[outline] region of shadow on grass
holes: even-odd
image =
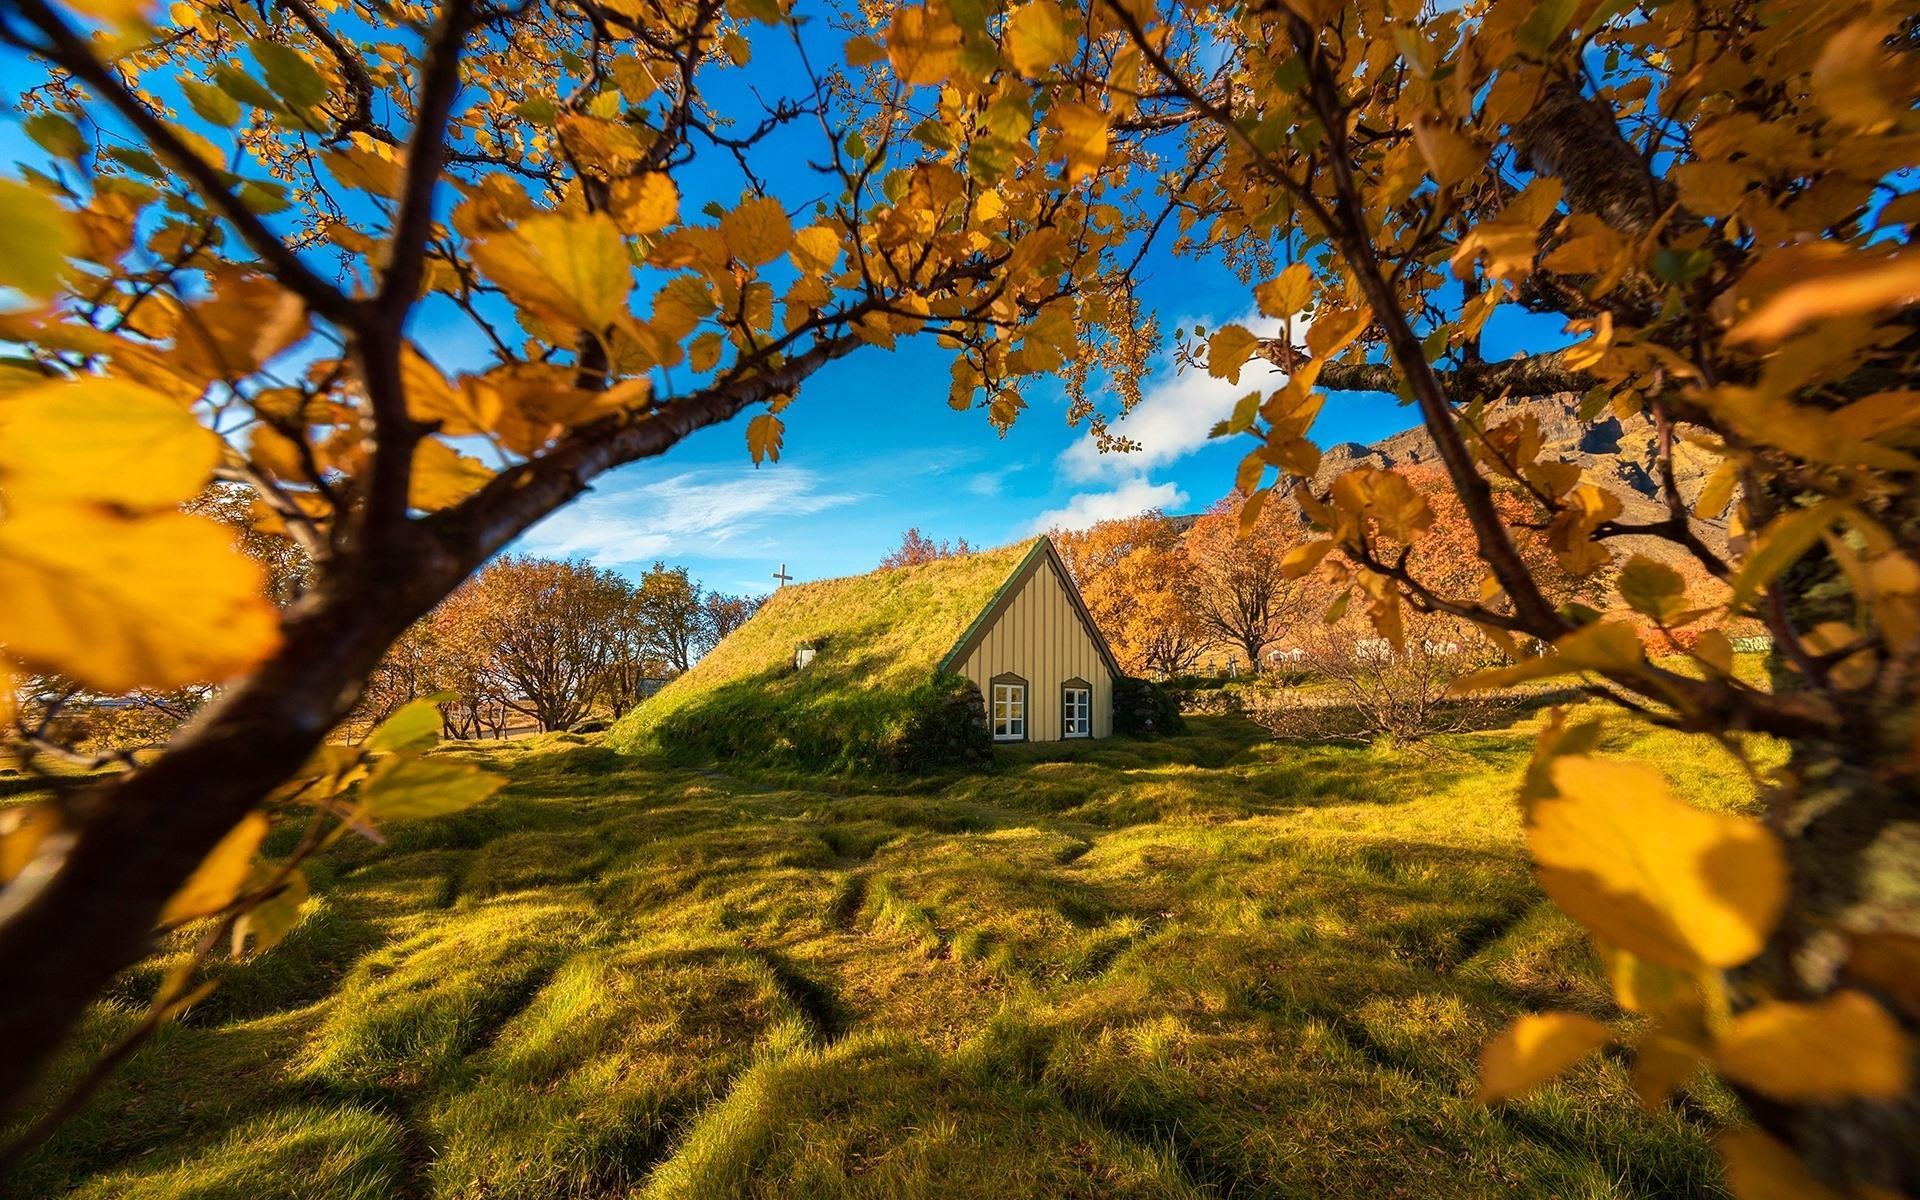
[[[394,828],[389,848],[342,844],[312,864],[317,898],[281,951],[230,969],[229,986],[150,1046],[2,1192],[10,1196],[406,1195],[424,1197],[1007,1197],[1717,1196],[1707,1133],[1731,1108],[1698,1096],[1686,1115],[1639,1113],[1619,1063],[1601,1060],[1523,1102],[1492,1112],[1471,1102],[1479,1046],[1519,1011],[1548,1006],[1611,1015],[1581,934],[1539,896],[1520,848],[1511,790],[1531,741],[1525,727],[1438,739],[1430,751],[1272,743],[1243,721],[1199,717],[1183,738],[1019,748],[976,774],[868,778],[676,765],[555,737],[456,752],[508,772],[511,786],[473,811]],[[60,1063],[68,1077],[127,1023],[166,961],[164,953],[125,979]],[[1684,767],[1674,742],[1630,742]]]

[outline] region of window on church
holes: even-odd
[[[1091,737],[1091,687],[1069,683],[1063,690],[1062,727],[1062,737],[1075,738]]]
[[[993,739],[997,741],[1012,741],[1025,740],[1027,736],[1027,687],[1024,681],[1014,678],[1005,680],[995,680],[992,685],[991,710],[990,716]]]

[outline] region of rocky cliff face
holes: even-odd
[[[1635,499],[1659,501],[1655,430],[1644,414],[1622,419],[1612,416],[1591,425],[1578,420],[1579,397],[1568,394],[1533,399],[1510,401],[1488,407],[1488,424],[1496,424],[1528,412],[1538,420],[1546,449],[1543,456],[1577,463],[1593,481],[1619,494],[1630,506]],[[1406,467],[1439,463],[1438,451],[1425,428],[1416,428],[1368,445],[1345,443],[1326,448],[1317,480],[1323,482],[1355,466]],[[1684,496],[1690,504],[1716,460],[1682,443],[1676,449],[1676,477]]]
[[[1589,479],[1617,495],[1623,502],[1623,522],[1659,521],[1667,514],[1660,493],[1655,429],[1643,414],[1624,419],[1613,417],[1587,425],[1578,418],[1579,397],[1567,394],[1505,402],[1488,407],[1488,423],[1495,424],[1529,412],[1538,420],[1544,445],[1542,457],[1577,463]],[[1316,482],[1323,485],[1353,467],[1405,468],[1440,464],[1437,448],[1424,426],[1388,437],[1372,444],[1346,443],[1325,447]],[[1691,505],[1718,460],[1682,442],[1675,446],[1675,475],[1682,497]],[[1635,537],[1616,540],[1615,549],[1623,553],[1639,552],[1664,561],[1677,551],[1661,539]],[[1703,541],[1724,550],[1726,535],[1724,522],[1698,522]]]

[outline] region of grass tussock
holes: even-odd
[[[1216,717],[1166,741],[1018,747],[989,771],[894,783],[795,771],[711,772],[555,736],[452,752],[495,763],[513,783],[479,809],[394,830],[389,848],[343,843],[313,865],[318,895],[282,949],[227,969],[224,987],[131,1060],[86,1110],[0,1187],[4,1197],[688,1198],[1315,1197],[1722,1197],[1709,1142],[1732,1102],[1704,1084],[1660,1115],[1638,1110],[1621,1062],[1601,1057],[1523,1101],[1488,1110],[1472,1102],[1479,1046],[1516,1013],[1554,1006],[1614,1017],[1583,937],[1538,892],[1524,858],[1512,789],[1533,737],[1532,722],[1412,748],[1278,745],[1243,723]],[[1622,721],[1603,750],[1657,764],[1695,804],[1741,810],[1754,798],[1720,750]],[[93,1010],[56,1074],[67,1081],[127,1026],[180,947],[171,941]]]

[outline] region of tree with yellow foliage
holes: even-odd
[[[1298,515],[1277,505],[1264,507],[1250,527],[1242,530],[1239,517],[1242,501],[1231,494],[1207,509],[1186,533],[1185,553],[1193,572],[1193,595],[1199,620],[1213,638],[1238,649],[1256,673],[1266,665],[1264,652],[1303,620],[1314,620],[1318,614],[1308,614],[1309,586],[1283,571],[1287,553],[1298,540]]]
[[[225,687],[163,751],[126,772],[63,786],[56,802],[4,815],[0,936],[0,1113],[8,1111],[89,999],[145,950],[156,927],[208,914],[236,923],[236,946],[268,944],[299,906],[291,865],[257,861],[270,823],[307,823],[302,852],[345,830],[471,802],[490,790],[468,767],[417,757],[439,728],[432,696],[401,706],[361,746],[327,742],[391,643],[513,538],[619,464],[665,453],[693,432],[741,416],[754,461],[778,459],[787,409],[820,367],[925,330],[952,353],[951,403],[1005,425],[1019,412],[1021,380],[1055,372],[1074,380],[1075,418],[1103,425],[1085,386],[1092,369],[1135,375],[1148,345],[1119,251],[1136,219],[1057,190],[1051,141],[1034,150],[1032,115],[1002,114],[996,160],[963,172],[921,127],[926,119],[867,42],[848,65],[814,63],[783,0],[575,0],[568,2],[297,0],[261,7],[218,0],[12,0],[0,9],[0,41],[46,68],[20,101],[48,165],[0,183],[0,284],[27,303],[0,317],[0,335],[21,349],[0,374],[0,673],[59,672],[100,693],[221,682]],[[180,508],[215,478],[249,490],[253,529],[298,544],[311,567],[304,594],[282,611],[228,527]],[[748,67],[757,41],[787,44],[801,66],[729,109],[710,81]],[[425,325],[486,345],[491,361],[451,374],[414,335]],[[687,212],[681,194],[696,159],[703,190],[724,179],[733,195]],[[809,164],[799,195],[774,195],[767,162]],[[155,1000],[156,1021],[197,993],[181,975]]]
[[[1759,1127],[1723,1139],[1732,1185],[1741,1195],[1875,1195],[1920,1189],[1920,1109],[1913,1034],[1920,1021],[1920,819],[1914,812],[1920,648],[1920,347],[1911,307],[1920,297],[1913,169],[1920,157],[1920,70],[1908,8],[1818,0],[1476,0],[1435,10],[1407,0],[1290,0],[1158,5],[1139,0],[1027,1],[1008,11],[930,0],[896,9],[887,46],[902,76],[932,86],[955,128],[1017,100],[1041,108],[1074,159],[1063,194],[1117,195],[1116,164],[1151,166],[1155,219],[1176,229],[1177,250],[1223,254],[1281,337],[1230,324],[1183,348],[1186,362],[1250,389],[1216,434],[1239,440],[1246,526],[1279,494],[1296,502],[1313,527],[1288,569],[1321,576],[1392,645],[1404,642],[1409,610],[1470,620],[1514,660],[1475,685],[1569,676],[1648,719],[1741,749],[1750,732],[1785,740],[1791,761],[1762,782],[1762,816],[1702,814],[1675,799],[1658,772],[1597,757],[1597,723],[1551,721],[1521,792],[1543,889],[1593,932],[1631,1026],[1563,1013],[1527,1018],[1488,1047],[1482,1083],[1490,1101],[1535,1085],[1614,1040],[1632,1045],[1640,1096],[1656,1106],[1702,1069],[1731,1082]],[[1310,431],[1329,391],[1397,391],[1417,412],[1472,534],[1472,587],[1452,587],[1417,564],[1435,509],[1403,472],[1365,464],[1324,480]],[[1539,421],[1504,398],[1572,392],[1584,421],[1644,413],[1655,429],[1655,512],[1629,517],[1620,497],[1544,451]],[[1556,598],[1521,546],[1532,535],[1576,578],[1613,568],[1618,601],[1660,630],[1687,631],[1683,658],[1649,658],[1633,624]],[[1561,315],[1574,342],[1550,353],[1489,360],[1481,334],[1503,309]],[[1727,626],[1746,617],[1764,622],[1777,650],[1772,686],[1736,674]],[[1660,556],[1616,552],[1626,538],[1693,561],[1725,590],[1702,601]],[[1518,522],[1504,517],[1495,492],[1521,500]],[[1682,478],[1681,459],[1712,464],[1701,478]]]
[[[1200,616],[1196,575],[1180,530],[1157,510],[1132,517],[1101,521],[1084,530],[1053,530],[1050,535],[1080,590],[1091,614],[1124,669],[1142,676],[1165,678],[1190,672],[1214,638]]]

